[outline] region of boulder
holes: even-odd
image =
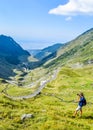
[[[21,117],[21,121],[24,121],[26,119],[34,117],[33,116],[33,114],[23,114]]]

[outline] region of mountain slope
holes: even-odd
[[[5,35],[0,35],[0,56],[4,57],[6,61],[12,64],[18,64],[20,62],[19,57],[23,55],[29,56],[30,54],[26,51],[21,48],[21,46],[19,46],[11,37],[3,36]]]
[[[40,52],[35,55],[35,59],[36,58],[40,60],[45,59],[47,57],[49,57],[49,54],[51,58],[51,55],[55,53],[62,45],[61,43],[56,43],[58,44],[55,44],[46,48],[42,49]]]
[[[75,69],[64,67],[61,69],[56,79],[47,84],[40,94],[38,95],[34,98],[29,99],[17,100],[18,101],[8,99],[2,92],[7,88],[6,92],[10,95],[15,95],[17,96],[22,94],[27,95],[30,93],[33,93],[33,87],[26,88],[22,87],[17,87],[13,85],[9,85],[0,83],[0,94],[1,92],[0,99],[0,108],[1,108],[0,112],[0,116],[1,120],[0,121],[0,126],[1,130],[52,130],[93,130],[93,124],[92,126],[93,118],[93,107],[92,109],[93,103],[93,75],[92,70],[93,72],[93,66],[79,69]],[[77,93],[80,93],[78,92],[83,92],[87,100],[87,104],[83,109],[83,113],[81,118],[79,114],[74,118],[73,119],[73,115],[78,103],[76,102],[77,98]],[[31,114],[34,116],[33,117],[26,119],[22,120],[25,114],[26,116],[27,114]]]
[[[83,63],[84,65],[90,63],[88,62],[92,62],[93,60],[93,28],[85,32],[79,36],[75,39],[70,42],[67,43],[61,48],[57,51],[57,57],[53,60],[49,62],[44,66],[47,67],[48,67],[52,65],[54,66],[58,65],[61,66],[65,64],[75,64],[79,62],[81,64]]]
[[[9,78],[7,77],[15,75],[14,71],[13,73],[13,69],[17,68],[16,67],[16,65],[21,64],[22,64],[23,61],[28,61],[27,57],[31,55],[26,51],[21,48],[22,47],[18,45],[20,44],[18,44],[10,37],[2,35],[0,35],[0,77],[3,78]],[[22,58],[23,57],[25,58]]]

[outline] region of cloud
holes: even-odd
[[[72,16],[71,18],[70,16],[65,19],[67,21],[71,21],[72,20]]]
[[[49,13],[49,14],[62,15],[68,16],[83,15],[93,15],[93,0],[69,0],[69,2],[67,4],[63,5],[59,5],[59,6],[55,8],[50,10]]]

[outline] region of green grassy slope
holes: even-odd
[[[41,94],[31,99],[24,100],[20,101],[13,101],[7,98],[1,93],[0,94],[0,129],[5,130],[55,130],[79,130],[77,129],[84,130],[92,130],[93,128],[92,121],[93,123],[93,108],[92,110],[93,104],[93,66],[86,66],[86,67],[79,69],[73,69],[69,67],[64,67],[62,68],[54,81],[52,81],[46,85]],[[78,104],[72,101],[78,100],[76,94],[81,91],[84,92],[86,98],[88,103],[86,104],[88,105],[83,108],[83,116],[79,118],[79,115],[75,118],[72,117],[75,110]],[[21,116],[25,113],[30,113],[34,115],[34,117],[30,119],[26,119],[23,123],[21,120]],[[0,84],[0,92],[1,92],[3,88],[7,87],[7,84],[2,84],[2,81]],[[12,94],[15,92],[11,91],[13,92]]]
[[[93,60],[93,29],[91,29],[87,31],[75,39],[68,43],[60,49],[57,52],[57,57],[53,60],[47,63],[46,63],[44,67],[55,66],[53,67],[57,66],[61,66],[65,64],[73,64],[77,63],[77,62],[85,64],[83,65],[88,64],[88,62]]]

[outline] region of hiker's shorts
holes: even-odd
[[[82,110],[82,107],[78,105],[78,108],[77,106],[76,111]]]

